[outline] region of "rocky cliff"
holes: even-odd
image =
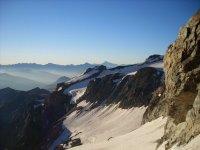
[[[175,142],[180,144],[187,143],[191,139],[200,133],[200,87],[199,82],[200,84],[200,11],[194,15],[185,26],[181,28],[180,32],[177,39],[169,48],[165,56],[164,61],[164,67],[166,75],[165,81],[166,87],[166,100],[168,104],[169,114],[168,112],[169,118],[166,127],[165,133],[165,137],[168,141],[166,148],[171,147]]]
[[[164,94],[159,98],[152,103],[147,111],[144,116],[144,122],[149,121],[161,115],[168,115],[168,120],[165,129],[165,133],[162,141],[167,141],[166,148],[170,148],[175,143],[179,144],[183,144],[189,142],[193,138],[200,133],[200,70],[200,11],[198,11],[188,22],[184,27],[182,27],[176,40],[173,44],[170,45],[164,58],[165,83],[165,87],[163,87]]]

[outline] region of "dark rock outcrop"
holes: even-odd
[[[51,93],[49,97],[45,99],[44,104],[42,115],[43,127],[43,135],[44,135],[41,143],[40,146],[41,149],[48,149],[48,148],[52,143],[62,132],[63,131],[62,122],[64,118],[62,117],[64,116],[75,106],[70,103],[71,99],[71,97],[70,95],[66,95],[61,91],[55,91]]]
[[[119,84],[116,88],[115,90],[109,98],[108,102],[106,103],[119,103],[119,107],[124,108],[138,107],[143,106],[147,106],[149,103],[152,97],[152,93],[160,86],[162,85],[162,83],[163,71],[155,69],[156,68],[146,67],[146,68],[139,69],[135,75],[127,75]]]
[[[59,136],[63,129],[62,126],[62,117],[74,107],[74,105],[70,104],[71,96],[63,94],[62,92],[56,91],[50,93],[43,89],[36,88],[29,91],[18,91],[8,88],[0,90],[0,149],[17,149],[21,150],[25,149],[34,150],[42,149],[46,150],[51,143]]]
[[[106,66],[102,65],[98,66],[96,66],[92,68],[89,68],[83,73],[86,74],[94,70],[99,70],[97,71],[101,72],[107,69]]]
[[[51,119],[47,121],[52,123],[61,117],[68,112],[70,108],[70,104],[71,96],[63,94],[63,92],[55,91],[51,93],[49,97],[45,99],[44,104],[44,111],[46,114],[48,118],[49,118]]]
[[[78,101],[85,100],[92,103],[97,103],[96,106],[98,106],[100,104],[110,96],[117,84],[117,81],[123,77],[122,75],[117,73],[118,74],[111,74],[101,78],[97,78],[93,80],[90,81],[88,85],[85,93],[84,94]]]
[[[49,94],[49,92],[45,90],[37,88],[26,92],[24,91],[18,91],[8,88],[0,90],[0,100],[1,104],[0,111],[0,148],[5,149],[3,148],[10,149],[26,149],[27,145],[30,149],[37,149],[42,138],[42,103],[39,101],[43,101]]]

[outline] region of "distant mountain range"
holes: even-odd
[[[58,83],[62,80],[66,81],[75,76],[77,76],[84,72],[86,69],[96,67],[94,66],[102,65],[106,66],[108,68],[116,67],[118,65],[105,61],[104,63],[100,64],[94,64],[86,63],[78,65],[72,65],[74,64],[68,65],[62,65],[50,63],[44,65],[40,64],[32,63],[22,63],[7,65],[0,65],[0,89],[3,88],[10,87],[19,90],[29,90],[36,87],[51,89],[55,87],[57,83]]]
[[[40,82],[29,79],[23,77],[15,76],[5,73],[1,73],[3,74],[0,74],[0,89],[4,89],[2,88],[8,87],[19,90],[23,90],[24,91],[32,89],[36,87],[40,87],[42,88],[46,86],[45,84]]]
[[[2,65],[0,64],[1,69],[17,69],[24,68],[29,69],[27,68],[36,69],[49,69],[60,70],[64,70],[62,69],[67,70],[72,69],[72,70],[76,69],[85,71],[85,69],[96,66],[101,65],[103,65],[107,67],[108,68],[112,68],[117,66],[118,65],[113,63],[106,61],[101,64],[95,64],[87,63],[87,62],[83,64],[76,65],[72,64],[68,65],[62,65],[50,63],[44,65],[40,64],[32,63],[20,63],[16,64]]]
[[[44,65],[40,64],[32,63],[22,63],[7,65],[0,65],[0,73],[8,73],[12,75],[15,75],[24,77],[41,82],[48,83],[48,84],[53,82],[62,76],[73,77],[79,75],[84,72],[87,68],[93,68],[94,66],[103,65],[107,67],[108,68],[116,67],[117,65],[118,64],[114,64],[107,61],[103,62],[105,63],[99,64],[94,64],[86,63],[78,65],[71,64],[69,65],[62,65],[50,63]],[[40,80],[40,78],[45,76],[45,79]]]

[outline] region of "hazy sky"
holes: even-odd
[[[139,62],[143,61],[148,55],[157,53],[164,54],[169,44],[174,41],[178,33],[180,26],[184,25],[191,15],[195,13],[200,6],[200,0],[156,0],[145,0],[147,1],[137,0],[70,0],[0,0],[0,64],[8,64],[24,62],[46,63],[71,64],[71,63],[78,64],[86,62],[95,63],[100,63],[106,60],[114,63],[123,64]]]

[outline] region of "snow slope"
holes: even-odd
[[[163,118],[161,117],[151,122],[149,122],[134,130],[120,136],[118,136],[100,141],[95,141],[88,143],[83,143],[83,145],[71,148],[70,150],[131,150],[129,149],[138,150],[156,150],[157,146],[157,141],[163,136],[164,132],[164,127],[166,123],[167,118]],[[179,147],[175,145],[175,146],[170,149],[172,150],[198,150],[200,149],[200,145],[199,141],[200,139],[200,135],[199,135],[187,144]],[[165,143],[160,146],[159,146],[157,150],[163,150],[165,149],[164,145]],[[110,132],[110,128],[105,131]],[[94,130],[92,126],[90,130]],[[120,122],[123,123],[123,121]]]
[[[157,146],[157,140],[158,140],[163,136],[164,132],[164,126],[166,122],[166,118],[159,118],[151,122],[145,124],[139,128],[126,134],[112,138],[108,141],[109,140],[105,140],[101,142],[97,142],[90,144],[86,144],[79,146],[71,148],[71,150],[131,150],[129,149],[136,150],[155,150]],[[161,147],[160,150],[162,150]]]
[[[129,109],[121,109],[116,106],[118,105],[108,106],[101,106],[97,108],[90,110],[89,111],[88,107],[90,104],[88,102],[88,106],[85,106],[85,110],[84,108],[80,114],[78,110],[69,115],[64,122],[64,125],[72,132],[72,136],[78,133],[77,137],[81,138],[82,143],[93,143],[99,141],[107,140],[114,137],[128,133],[140,127],[143,115],[146,109],[145,107]]]

